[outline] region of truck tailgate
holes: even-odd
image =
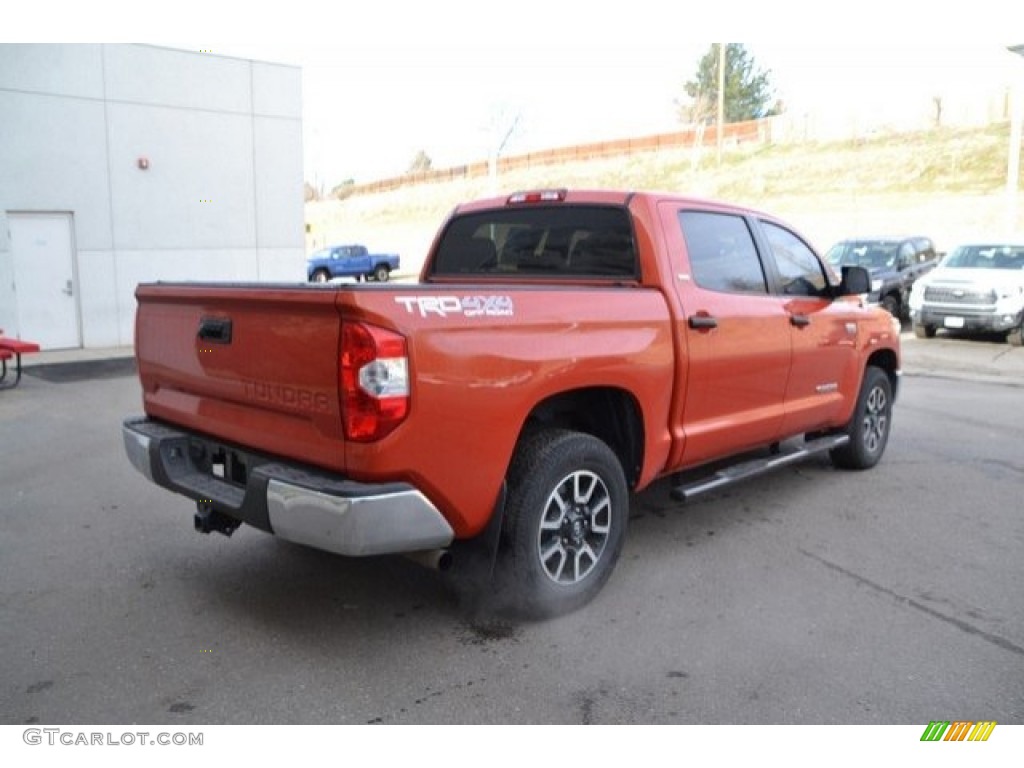
[[[139,285],[135,343],[146,414],[228,441],[341,472],[346,466],[338,393],[340,321],[335,290],[301,286],[164,284]]]

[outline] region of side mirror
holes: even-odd
[[[871,287],[871,278],[867,268],[856,266],[846,266],[842,268],[842,280],[839,290],[839,295],[857,295],[870,293]]]

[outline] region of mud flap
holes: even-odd
[[[472,606],[477,605],[494,590],[498,552],[501,545],[502,526],[504,522],[507,485],[503,481],[490,519],[487,525],[479,535],[470,540],[454,542],[449,549],[452,554],[452,567],[444,574],[446,582],[456,593],[461,601],[466,601]]]

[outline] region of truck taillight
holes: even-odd
[[[345,436],[350,441],[367,442],[381,439],[397,427],[406,417],[409,409],[409,385],[407,348],[405,338],[398,334],[366,323],[343,323],[340,359],[340,397]]]

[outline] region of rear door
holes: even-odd
[[[371,259],[366,248],[362,246],[349,246],[346,261],[346,268],[349,273],[355,275],[364,275],[369,274],[372,270]]]
[[[681,456],[673,457],[677,465],[693,465],[775,441],[780,431],[790,363],[790,320],[782,300],[770,294],[766,275],[748,219],[740,213],[693,209],[668,200],[658,207],[672,262],[676,294],[682,310],[676,332],[685,337],[689,366],[677,366],[679,391],[683,393],[682,430],[685,441]]]

